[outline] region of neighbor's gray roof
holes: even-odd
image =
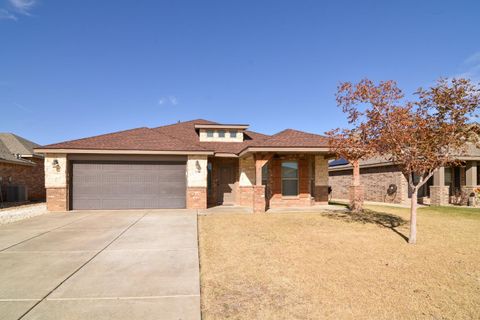
[[[23,138],[11,133],[0,133],[0,161],[7,162],[22,164],[32,164],[32,162],[28,160],[21,158],[26,157],[39,156],[33,152],[33,148],[40,146],[33,142]]]
[[[360,161],[360,167],[375,167],[395,165],[396,164],[389,160],[387,156],[381,157],[383,156],[378,156]],[[480,160],[480,149],[474,143],[469,143],[465,153],[456,159],[463,160]],[[347,169],[351,168],[351,164],[342,158],[343,161],[334,160],[329,162],[329,170],[337,171],[338,170]]]

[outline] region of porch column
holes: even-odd
[[[256,174],[255,160],[252,154],[241,158],[239,158],[239,186],[238,193],[239,191],[238,201],[241,206],[249,207],[253,209],[254,189]]]
[[[467,205],[467,204],[473,206],[477,204],[473,202],[469,200],[471,197],[472,193],[475,194],[475,190],[477,187],[477,161],[467,161],[466,164],[466,172],[465,170],[466,176],[466,185],[462,187],[462,191],[466,194],[465,200],[464,198],[462,204]],[[474,200],[475,198],[471,199]]]
[[[189,155],[187,162],[187,192],[186,207],[189,209],[207,209],[207,156],[199,155]]]
[[[69,210],[69,186],[68,167],[67,154],[46,154],[44,162],[45,180],[47,210],[52,212],[59,211],[65,211]]]
[[[314,199],[317,204],[328,204],[328,160],[322,155],[315,155],[315,182]]]
[[[268,162],[272,155],[255,155],[255,183],[253,195],[253,209],[254,213],[262,213],[266,211],[265,187],[262,184],[262,167]]]
[[[440,167],[434,172],[433,179],[433,184],[430,188],[430,201],[432,205],[447,205],[449,202],[449,186],[445,186],[445,167]]]

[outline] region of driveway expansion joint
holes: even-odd
[[[136,224],[148,214],[148,212],[146,212],[132,223],[129,225],[120,233],[112,240],[89,259],[82,264],[50,291],[43,297],[39,300],[17,319],[21,320],[43,301],[47,299],[51,294],[78,272],[89,263],[96,257],[101,253],[106,250],[109,246],[124,234],[132,227]],[[47,233],[58,228],[55,228],[45,233]],[[79,219],[75,220],[75,222],[81,220]],[[87,216],[83,217],[86,218]]]
[[[41,233],[31,237],[27,239],[25,239],[15,244],[9,246],[0,250],[0,253],[5,251],[16,246],[24,243],[41,236],[49,233],[56,230],[67,226],[73,223],[75,223],[88,217],[89,216],[85,216],[74,220],[68,223],[58,227],[52,229]]]

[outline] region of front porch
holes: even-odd
[[[207,166],[208,170],[207,177],[207,202],[209,207],[222,206],[239,206],[252,208],[253,212],[264,212],[271,208],[311,207],[319,204],[323,205],[328,204],[328,154],[322,153],[262,152],[245,154],[239,157],[209,157]]]
[[[477,206],[476,195],[476,189],[480,187],[478,184],[480,171],[477,169],[478,161],[474,160],[465,160],[463,165],[448,167],[442,167],[437,170],[431,180],[426,184],[426,188],[424,190],[426,198],[428,196],[431,205],[446,205],[450,204],[457,205]],[[426,193],[427,189],[428,188],[428,194]]]

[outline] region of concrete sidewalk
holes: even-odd
[[[194,211],[180,210],[159,210],[155,211],[106,211],[48,214],[0,227],[0,314],[3,319],[200,319],[200,291],[196,215]]]

